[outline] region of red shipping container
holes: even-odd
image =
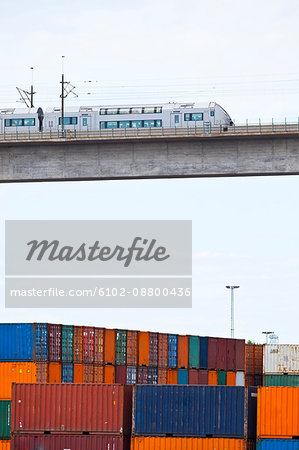
[[[48,324],[48,358],[50,362],[57,362],[61,361],[62,343],[62,325],[50,324]]]
[[[245,371],[245,340],[236,339],[236,371]]]
[[[95,328],[94,341],[94,363],[99,364],[104,364],[104,332],[105,332],[104,328]]]
[[[180,335],[178,335],[178,368],[188,368],[189,356],[188,352],[189,350],[188,336]]]
[[[131,430],[132,392],[131,386],[103,384],[74,384],[70,383],[60,384],[22,384],[12,384],[11,430],[13,434],[42,432],[67,433],[83,432],[122,435],[129,435]]]
[[[158,364],[158,333],[149,332],[149,341],[150,339],[149,348],[149,365],[152,366],[157,366]]]
[[[127,366],[116,366],[116,383],[122,384],[126,384],[127,382]]]
[[[80,326],[74,326],[73,329],[73,362],[76,363],[82,363],[83,361],[83,351],[82,332],[82,327]]]
[[[149,357],[150,339],[149,332],[141,332],[141,330],[138,334],[138,355],[139,365],[142,366],[149,366]]]
[[[208,385],[209,383],[209,374],[208,370],[199,370],[199,380],[198,384],[201,385]]]
[[[198,385],[199,383],[199,370],[197,369],[189,369],[188,374],[188,378],[190,386],[191,385]]]
[[[93,383],[93,365],[91,364],[84,364],[84,383]]]
[[[162,368],[158,368],[158,384],[167,384],[167,369]]]
[[[144,366],[140,366],[142,367],[138,367],[137,372],[137,383],[140,384],[148,384],[148,367]]]
[[[104,376],[104,382],[107,383],[111,384],[115,383],[115,367],[111,365],[107,365],[106,367],[105,365]]]
[[[162,368],[167,368],[168,366],[168,335],[164,333],[159,333],[158,336],[158,366]]]
[[[104,354],[105,364],[115,364],[115,330],[113,329],[105,329],[105,339],[104,344],[105,352]]]
[[[93,363],[94,361],[94,356],[95,336],[95,331],[93,327],[83,327],[82,333],[83,351],[83,362],[86,363]]]
[[[229,371],[235,371],[236,369],[236,360],[235,356],[236,340],[234,339],[226,339],[227,343],[226,350],[227,354],[226,365],[226,370]]]
[[[138,362],[138,332],[136,331],[127,331],[127,365],[137,366]]]
[[[105,435],[33,435],[13,435],[11,442],[11,448],[15,450],[41,449],[46,450],[59,450],[63,449],[80,450],[105,450],[109,449],[118,450],[130,450],[130,437],[120,437]]]
[[[218,364],[217,361],[218,355],[218,351],[217,338],[209,337],[208,340],[208,369],[216,369]]]
[[[217,363],[217,367],[215,367],[219,370],[226,370],[227,364],[227,346],[226,339],[224,338],[217,338],[217,346],[218,352]]]

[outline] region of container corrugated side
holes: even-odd
[[[34,326],[35,339],[34,348],[34,359],[37,361],[47,361],[48,359],[48,324],[46,323],[35,323]]]
[[[10,438],[10,434],[11,414],[11,401],[2,401],[4,400],[0,401],[0,439],[8,439]]]
[[[18,362],[14,363],[10,362],[0,362],[0,398],[4,400],[11,400],[11,395],[12,383],[36,383],[36,364],[31,362]]]
[[[257,419],[257,436],[260,438],[283,438],[285,439],[299,436],[299,387],[258,387],[258,394]]]
[[[0,440],[0,450],[10,450],[11,446],[11,441],[9,440]]]
[[[277,344],[264,344],[263,361],[263,370],[264,374],[280,374],[287,373],[292,374],[299,373],[299,345]]]
[[[264,375],[263,380],[263,386],[282,386],[295,387],[299,387],[299,375]]]
[[[129,435],[131,428],[131,409],[132,395],[131,386],[100,384],[13,384],[11,427],[13,433],[25,433],[44,432],[65,433],[83,432],[122,435]],[[70,413],[76,411],[76,414]]]
[[[257,443],[257,450],[299,450],[299,440],[291,439],[262,439],[264,440],[259,440]]]
[[[230,437],[234,438],[255,437],[256,417],[254,411],[256,403],[256,391],[241,387],[219,386],[162,386],[136,385],[134,389],[133,412],[133,435],[167,436]]]
[[[18,324],[0,324],[0,361],[33,361],[34,335],[33,324],[16,323]]]
[[[130,450],[130,441],[128,437],[124,438],[122,437],[103,435],[16,435],[12,437],[12,449],[17,450],[35,450],[39,449],[46,450],[93,450]]]
[[[174,437],[176,438],[168,437],[135,437],[131,439],[131,450],[255,450],[255,443],[241,439],[213,438],[186,438]]]

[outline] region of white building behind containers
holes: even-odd
[[[264,375],[271,374],[280,374],[278,375],[288,374],[292,375],[299,374],[299,345],[279,344],[265,344],[263,354],[263,369]]]

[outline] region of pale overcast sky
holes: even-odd
[[[1,280],[0,321],[47,321],[207,335],[230,336],[230,299],[226,284],[237,283],[242,287],[236,292],[236,336],[263,342],[262,330],[276,331],[281,342],[297,343],[299,248],[298,177],[277,177],[170,180],[147,180],[115,182],[57,183],[0,185],[1,257]],[[67,105],[87,105],[166,102],[173,101],[215,101],[223,105],[236,122],[282,120],[297,122],[299,114],[298,4],[295,0],[269,1],[216,0],[212,2],[194,1],[149,1],[144,3],[135,0],[107,2],[91,0],[85,3],[75,0],[27,3],[18,0],[1,4],[0,35],[2,43],[0,81],[0,106],[18,107],[16,86],[29,90],[31,82],[30,66],[34,67],[35,104],[44,108],[59,104],[61,65],[61,56],[65,55],[64,68],[66,79],[75,85],[78,99],[67,98]],[[187,310],[4,310],[4,223],[5,219],[193,219],[193,309]]]

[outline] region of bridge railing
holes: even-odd
[[[66,130],[62,133],[60,130],[56,131],[47,131],[39,132],[21,131],[17,130],[8,132],[0,133],[0,142],[5,141],[31,141],[84,140],[89,139],[93,140],[102,139],[124,138],[125,139],[132,138],[136,139],[140,138],[167,137],[173,137],[200,136],[204,137],[221,136],[244,135],[274,134],[289,133],[299,133],[299,120],[298,123],[273,123],[264,124],[260,123],[256,124],[241,124],[229,126],[220,124],[215,126],[203,125],[198,125],[187,127],[180,127],[168,128],[164,127],[154,128],[132,128],[96,130]]]

